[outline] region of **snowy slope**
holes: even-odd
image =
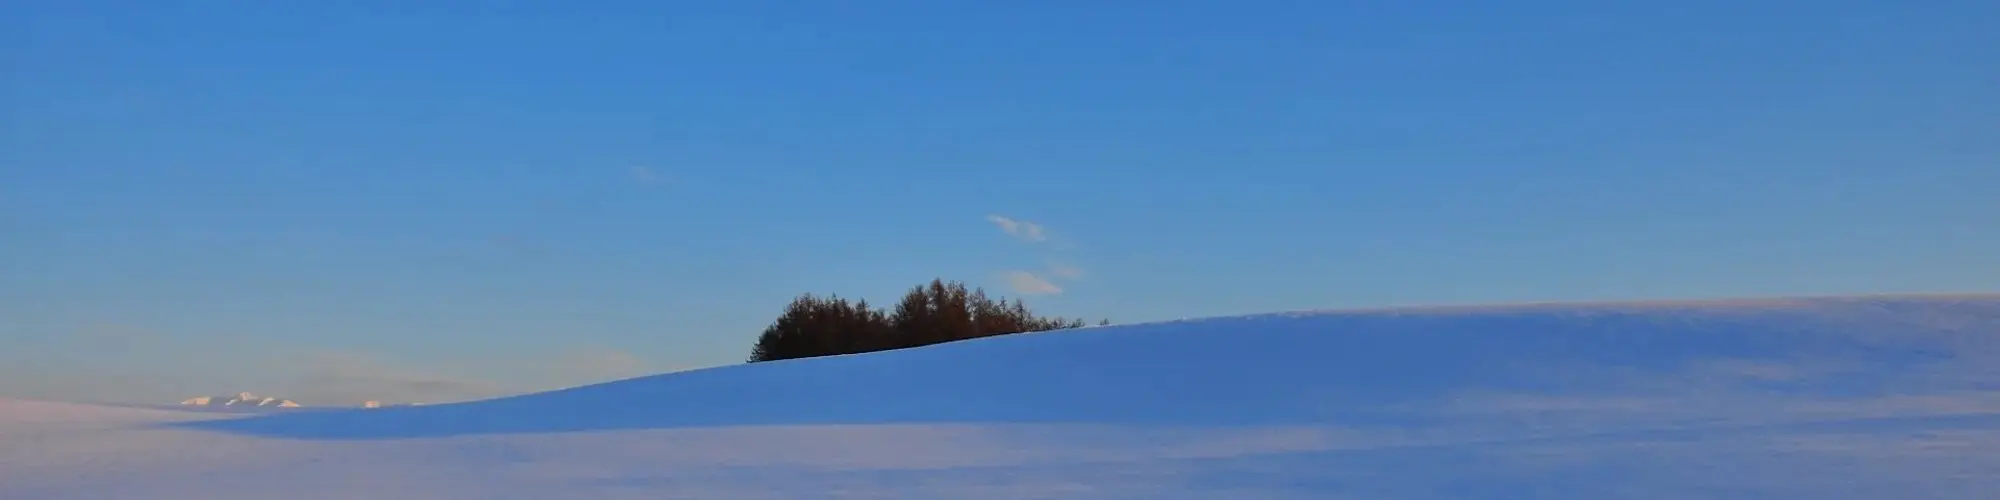
[[[249,392],[242,392],[235,395],[227,396],[204,396],[186,399],[179,404],[184,406],[201,407],[250,407],[273,408],[300,408],[299,404],[290,400],[264,396],[259,396]]]
[[[484,401],[419,407],[271,414],[252,417],[0,401],[0,498],[262,498],[278,490],[290,498],[1816,498],[1982,498],[2000,487],[2000,295],[1575,305],[1566,304],[1277,314],[1017,335],[896,352],[716,368]]]

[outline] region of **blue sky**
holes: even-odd
[[[809,291],[889,300],[907,286],[940,276],[1023,297],[1043,312],[1126,322],[1307,308],[1448,303],[2000,290],[2000,58],[2000,4],[1989,2],[1676,2],[1645,6],[1581,2],[985,2],[519,2],[473,8],[454,2],[106,2],[29,0],[0,7],[0,357],[0,395],[152,401],[249,389],[302,399],[446,399],[545,388],[663,370],[740,362],[757,332],[792,296]]]

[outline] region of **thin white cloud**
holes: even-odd
[[[658,172],[650,167],[644,166],[634,166],[630,168],[630,175],[639,182],[644,183],[656,183],[662,180]]]
[[[1032,222],[1015,219],[999,215],[988,215],[985,219],[997,226],[1004,232],[1018,239],[1029,242],[1041,242],[1047,239],[1044,228],[1038,224]]]
[[[1033,295],[1063,294],[1063,289],[1050,280],[1064,280],[1080,278],[1085,274],[1085,270],[1079,266],[1051,258],[1046,269],[1037,271],[1019,270],[1004,271],[1000,275],[1006,284],[1017,293]],[[1067,246],[1067,242],[1051,241],[1045,228],[1037,223],[996,214],[989,214],[984,218],[1008,235],[1024,242],[1052,244],[1058,249]]]
[[[1073,265],[1061,262],[1051,262],[1049,266],[1049,273],[1054,277],[1066,279],[1074,279],[1082,276],[1086,273],[1083,268]]]
[[[1018,293],[1029,295],[1045,295],[1062,293],[1063,289],[1034,273],[1027,271],[1014,270],[1002,273],[1003,278],[1009,287]]]

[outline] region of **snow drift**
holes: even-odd
[[[0,497],[40,499],[140,494],[149,498],[216,498],[200,478],[242,472],[282,482],[289,494],[326,498],[821,498],[1981,498],[2000,485],[2000,295],[1572,305],[1568,304],[1289,313],[1011,335],[894,352],[764,363],[676,373],[492,400],[415,407],[149,420],[89,427],[91,436],[123,443],[92,459],[51,465],[43,456],[88,456],[50,436],[52,424],[1,424],[0,450]],[[173,454],[179,441],[204,442],[205,458]],[[112,456],[131,463],[113,471],[90,468]]]
[[[293,438],[356,439],[746,425],[930,423],[1056,423],[1131,425],[1321,425],[1409,427],[1413,425],[1492,424],[1518,417],[1622,412],[1651,420],[1680,416],[1699,421],[1884,416],[1965,408],[1983,411],[2000,402],[1987,399],[2000,343],[2000,300],[1976,297],[1882,298],[1429,309],[1277,314],[1084,329],[997,337],[896,352],[787,361],[675,373],[501,399],[389,411],[294,414],[195,424],[213,430]]]

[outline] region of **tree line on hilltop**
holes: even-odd
[[[892,350],[1015,333],[1057,330],[1087,326],[1085,320],[1037,316],[1018,299],[1011,301],[988,297],[982,289],[968,289],[962,282],[937,280],[911,288],[892,309],[873,308],[866,300],[849,301],[836,295],[821,297],[806,293],[793,300],[779,317],[762,332],[752,350],[749,363]],[[1098,324],[1109,325],[1108,318]]]

